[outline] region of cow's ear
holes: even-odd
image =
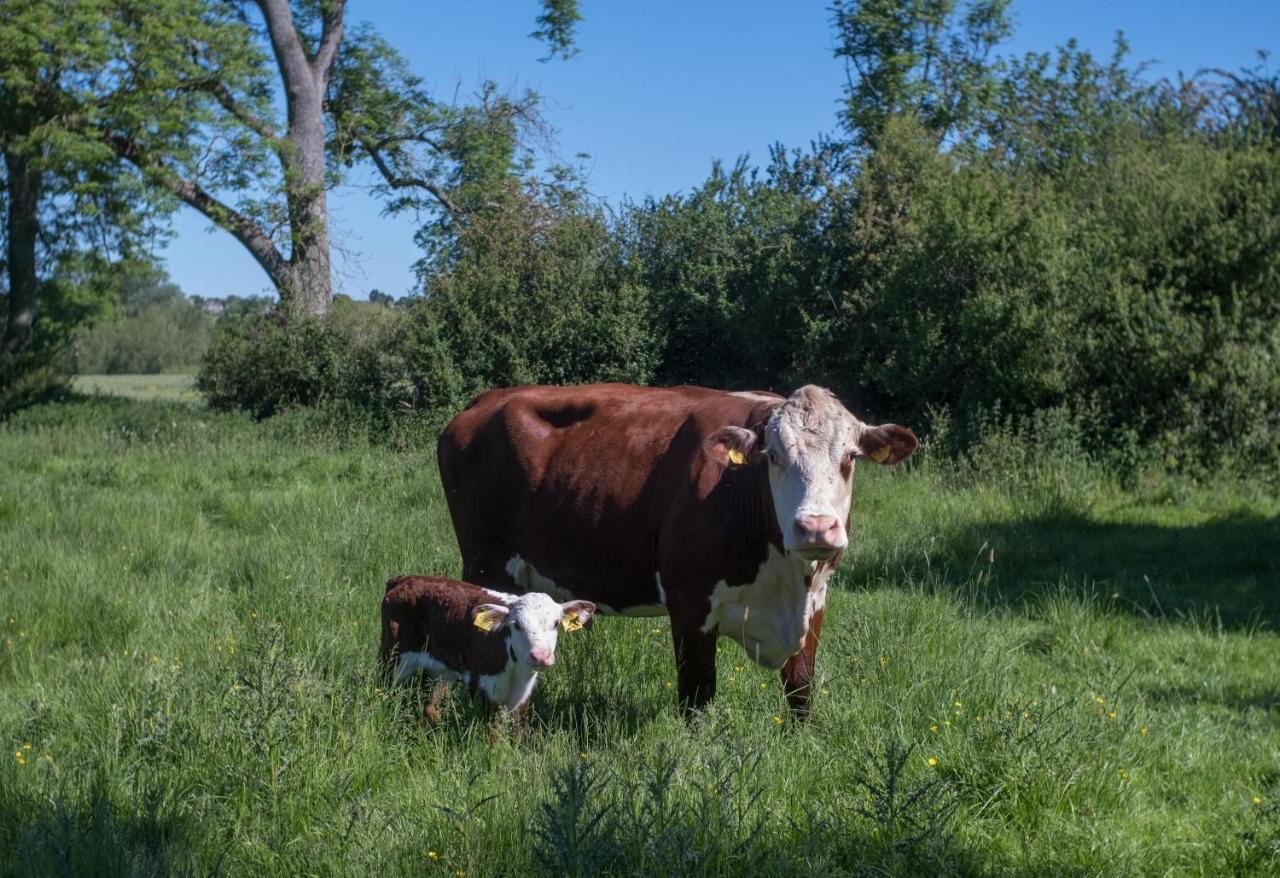
[[[704,440],[703,446],[705,452],[711,459],[731,467],[745,465],[758,459],[760,453],[758,449],[758,435],[753,431],[737,426],[727,426],[713,433]]]
[[[473,626],[485,631],[491,631],[500,626],[505,620],[509,612],[509,608],[503,605],[491,604],[480,604],[472,610]]]
[[[919,441],[911,430],[895,424],[887,424],[864,428],[859,437],[857,444],[857,455],[883,464],[896,464],[908,458],[918,447]]]
[[[579,600],[565,603],[561,605],[562,614],[561,624],[566,631],[572,631],[577,630],[588,624],[596,611],[596,606],[593,602]]]

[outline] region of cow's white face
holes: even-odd
[[[572,601],[561,604],[545,593],[532,592],[521,596],[508,606],[500,604],[484,604],[476,607],[473,613],[477,626],[487,628],[499,625],[509,631],[509,644],[517,662],[536,669],[553,666],[560,626],[573,630],[587,623],[597,608],[590,601]]]
[[[811,385],[799,388],[774,411],[760,434],[740,427],[726,427],[707,439],[707,452],[718,455],[731,466],[745,465],[765,459],[774,509],[785,551],[810,561],[829,560],[849,544],[846,526],[851,500],[855,460],[864,458],[891,465],[907,458],[919,444],[912,431],[893,424],[874,426],[864,424],[849,412],[830,391]]]

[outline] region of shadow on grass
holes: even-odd
[[[1070,514],[971,524],[943,536],[931,551],[890,562],[852,559],[845,581],[869,587],[904,571],[921,580],[939,579],[945,584],[972,592],[975,584],[995,602],[1021,602],[1057,589],[1062,584],[1085,588],[1110,601],[1115,608],[1146,617],[1185,618],[1208,626],[1239,630],[1260,626],[1280,631],[1280,518],[1255,516],[1221,518],[1200,525],[1169,527],[1148,524],[1104,523]]]
[[[191,828],[178,818],[151,814],[130,814],[103,790],[94,789],[85,798],[65,792],[35,799],[9,794],[0,799],[0,818],[11,846],[0,871],[16,875],[101,875],[160,876],[197,874],[193,866],[195,856],[190,846]]]

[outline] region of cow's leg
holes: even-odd
[[[799,719],[808,716],[812,698],[812,683],[816,666],[816,652],[821,632],[824,609],[818,608],[812,614],[802,648],[783,665],[781,675],[784,691],[793,714]]]
[[[715,647],[717,640],[717,633],[704,633],[700,628],[700,620],[683,623],[672,617],[673,641],[677,668],[678,694],[681,705],[687,715],[691,715],[700,710],[714,697],[716,685]]]

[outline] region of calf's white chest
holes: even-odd
[[[706,634],[714,630],[740,644],[751,659],[766,668],[777,669],[801,649],[813,614],[825,605],[826,583],[831,571],[814,572],[816,564],[781,552],[770,544],[767,556],[750,584],[730,587],[725,581],[717,583],[710,598],[710,610],[701,630]],[[811,585],[806,581],[812,575]]]

